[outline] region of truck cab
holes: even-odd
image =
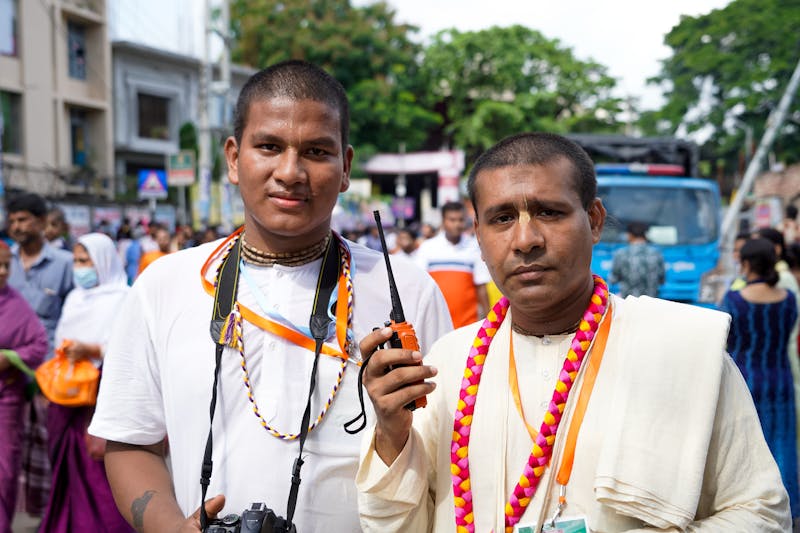
[[[642,222],[648,225],[647,237],[649,242],[660,250],[665,260],[666,271],[665,282],[659,289],[659,298],[707,306],[714,306],[715,293],[704,287],[704,277],[716,266],[719,256],[720,196],[716,181],[675,175],[676,169],[671,165],[597,165],[598,181],[598,195],[602,200],[608,214],[600,242],[593,249],[592,270],[602,276],[607,277],[611,267],[614,252],[627,245],[626,228],[631,221]]]

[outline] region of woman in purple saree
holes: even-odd
[[[93,407],[68,407],[51,403],[48,409],[49,452],[53,475],[50,499],[39,530],[43,533],[66,533],[84,531],[103,533],[126,533],[132,531],[117,510],[105,472],[103,458],[106,442],[87,435],[87,428],[93,413]],[[72,341],[64,351],[70,360],[91,359],[99,365],[118,309],[128,290],[127,279],[113,241],[104,234],[92,233],[79,237],[74,248],[74,273],[75,289],[67,296],[55,334],[56,347],[66,340]]]
[[[24,391],[29,378],[24,374],[42,362],[49,349],[46,331],[35,313],[21,294],[7,285],[11,258],[10,248],[0,240],[0,533],[11,533],[11,525],[14,515],[18,486],[18,480],[21,464],[23,432],[24,425],[23,416],[25,401]]]

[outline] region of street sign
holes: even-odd
[[[167,199],[167,179],[166,172],[162,170],[150,169],[144,169],[139,171],[138,178],[138,195],[139,199]]]
[[[195,182],[195,158],[194,151],[190,150],[182,150],[178,153],[168,155],[167,160],[167,182],[169,186],[192,186]]]

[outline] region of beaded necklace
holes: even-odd
[[[241,241],[242,239],[241,253],[243,258],[250,263],[261,266],[272,266],[276,264],[287,266],[300,266],[313,261],[321,257],[327,248],[331,235],[330,231],[322,240],[306,249],[295,252],[272,253],[261,250],[249,244],[246,239],[246,235],[242,233]]]
[[[594,288],[592,296],[567,354],[548,408],[533,445],[531,453],[520,478],[505,506],[505,533],[512,533],[534,495],[553,451],[556,435],[569,394],[582,362],[592,342],[608,303],[608,291],[606,283],[598,276],[594,275]],[[510,302],[504,296],[491,310],[482,324],[469,352],[456,411],[451,448],[451,468],[457,533],[471,533],[475,531],[468,453],[472,420],[484,363],[492,340],[507,314]]]
[[[347,362],[346,354],[351,353],[354,346],[353,329],[353,289],[350,264],[351,258],[349,249],[342,239],[334,232],[341,254],[341,270],[338,287],[336,310],[336,333],[343,350],[343,354],[336,380],[328,397],[316,419],[308,426],[308,433],[319,425],[332,404],[342,382]],[[243,323],[242,312],[238,299],[233,305],[233,310],[225,328],[227,343],[238,350],[241,360],[244,384],[255,415],[268,433],[278,438],[289,441],[299,438],[299,433],[284,433],[271,426],[263,417],[260,412],[251,383],[246,361],[243,337]],[[214,277],[215,281],[219,278],[219,270],[239,237],[242,233],[238,232],[231,236],[230,241],[224,244],[225,249],[222,253],[216,273]],[[340,319],[345,312],[347,317],[346,322]]]

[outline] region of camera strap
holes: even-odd
[[[216,405],[219,375],[221,364],[221,360],[225,345],[222,331],[233,324],[226,324],[234,307],[238,291],[239,265],[241,250],[241,237],[238,237],[229,252],[224,258],[217,275],[214,301],[210,326],[210,334],[216,345],[215,364],[212,393],[210,404],[210,425],[201,470],[201,488],[200,519],[201,531],[205,532],[208,525],[208,517],[204,505],[213,467],[212,455],[213,447],[213,421]]]
[[[213,424],[222,354],[225,346],[225,330],[233,325],[228,323],[237,298],[241,247],[241,238],[238,238],[220,266],[217,276],[214,302],[210,327],[210,334],[216,345],[215,366],[212,395],[210,405],[210,425],[201,472],[201,492],[200,515],[201,530],[205,531],[208,524],[208,517],[204,505],[213,467],[212,455],[213,447]],[[310,320],[310,329],[315,341],[315,352],[308,397],[298,438],[300,447],[298,456],[293,465],[291,485],[287,508],[286,527],[289,532],[296,505],[300,482],[300,471],[303,464],[302,453],[310,422],[311,402],[315,388],[318,363],[324,342],[328,336],[331,319],[327,308],[330,298],[337,285],[341,260],[341,253],[338,236],[330,239],[322,261],[315,294],[313,310]]]
[[[302,419],[299,437],[299,451],[293,467],[290,491],[287,504],[286,522],[291,525],[296,506],[300,482],[300,471],[304,462],[302,458],[302,454],[308,431],[310,420],[312,398],[315,389],[318,364],[323,344],[329,333],[329,326],[332,321],[328,310],[330,298],[337,285],[341,260],[341,251],[337,238],[331,238],[323,259],[315,295],[313,310],[310,320],[310,330],[315,341],[315,352],[306,407]]]

